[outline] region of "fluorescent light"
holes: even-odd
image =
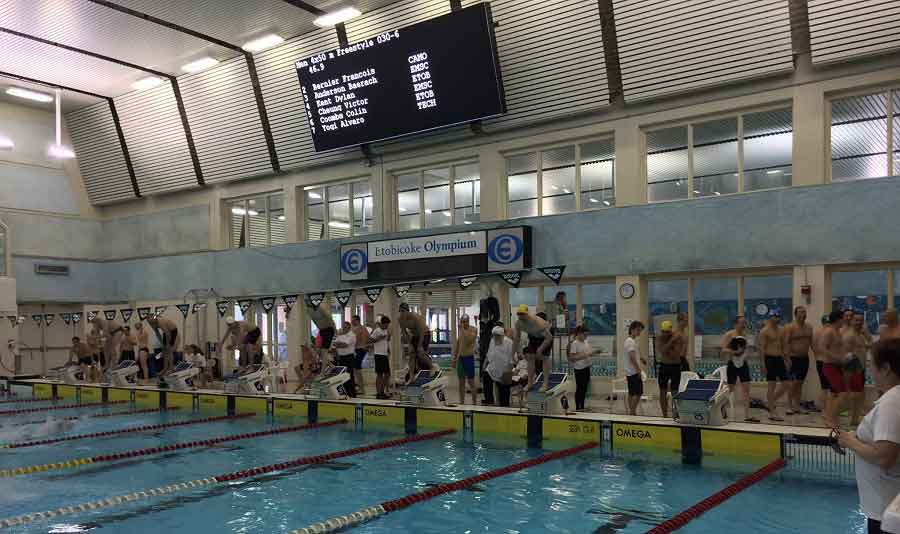
[[[431,209],[425,209],[425,213],[428,214],[432,214],[433,212],[433,210]]]
[[[242,208],[236,207],[232,207],[231,211],[233,214],[240,215],[244,215],[246,214],[246,210]]]
[[[181,67],[182,70],[188,73],[196,73],[207,69],[219,63],[219,61],[213,58],[209,57],[205,57],[187,64],[186,64]]]
[[[564,193],[567,194],[571,194],[571,191],[568,189],[563,189]]]
[[[252,53],[261,51],[277,45],[283,42],[284,38],[276,34],[267,34],[256,39],[249,41],[242,45],[242,49]]]
[[[255,216],[259,215],[259,212],[251,209],[247,211],[247,214],[251,216]]]
[[[8,87],[5,92],[9,95],[38,102],[47,103],[51,102],[55,99],[53,96],[48,94],[17,87]]]
[[[150,89],[159,85],[163,83],[163,80],[161,78],[154,76],[149,76],[136,81],[131,84],[131,87],[136,90],[139,91]]]
[[[551,186],[553,190],[557,190],[560,188],[556,185],[553,185]]]
[[[606,206],[610,206],[612,204],[609,201],[605,200],[603,200],[603,204]]]
[[[54,144],[49,147],[48,151],[48,155],[53,158],[58,159],[70,159],[75,158],[75,154],[71,148],[61,145]]]
[[[473,224],[471,221],[464,221],[463,220],[464,224],[468,225]]]
[[[319,17],[313,21],[315,25],[322,27],[330,27],[348,21],[361,15],[361,12],[357,9],[353,7],[346,7]]]
[[[721,196],[721,193],[717,191],[716,192],[715,190],[714,195],[719,196]]]
[[[399,207],[399,211],[402,212],[407,212],[408,210],[407,208],[403,207]]]
[[[598,199],[591,197],[590,196],[589,201],[593,203],[598,203],[599,201]]]
[[[276,218],[280,221],[285,221],[286,219],[285,215],[280,215]]]
[[[700,195],[702,194],[701,191],[697,190],[695,190],[692,192],[696,195]]]
[[[682,186],[681,185],[681,180],[676,180],[675,182],[675,186],[678,187]]]
[[[349,229],[350,227],[349,223],[338,221],[329,221],[328,225],[331,227],[345,229]]]
[[[8,151],[14,149],[15,145],[11,139],[4,136],[0,136],[0,150]]]
[[[314,192],[309,192],[308,195],[311,198],[316,199],[320,199],[322,198],[321,194]]]
[[[452,217],[451,212],[447,211],[443,211],[445,212],[442,212],[444,216],[448,217]]]
[[[781,170],[769,170],[771,171],[766,171],[766,174],[772,175],[773,174],[778,174],[784,172]]]

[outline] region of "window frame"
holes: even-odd
[[[398,195],[399,191],[398,180],[401,175],[418,175],[419,213],[419,227],[413,231],[443,228],[439,226],[426,227],[426,217],[424,175],[426,171],[443,168],[448,168],[448,192],[449,200],[447,210],[451,214],[449,226],[456,226],[460,224],[477,224],[469,221],[457,221],[456,210],[456,199],[455,190],[457,174],[457,167],[468,165],[480,165],[477,158],[417,167],[409,169],[400,169],[391,171],[392,200],[394,205],[392,220],[395,229],[400,230],[400,215]],[[474,212],[479,214],[479,223],[481,210],[481,174],[479,168],[478,210]],[[475,208],[475,197],[472,201],[473,211]]]
[[[226,210],[228,217],[227,221],[228,239],[229,249],[268,247],[272,245],[271,211],[272,197],[285,194],[282,190],[273,190],[275,191],[262,192],[224,199]],[[250,243],[249,227],[250,229],[249,201],[258,199],[261,197],[265,198],[266,228],[266,245],[252,246]],[[233,214],[232,209],[239,202],[243,204],[244,213],[241,215],[246,233],[245,243],[243,247],[237,246],[233,243]],[[285,224],[287,220],[284,198],[282,198],[282,209],[284,212]]]
[[[667,123],[653,124],[640,127],[641,157],[641,173],[643,177],[643,202],[651,204],[689,200],[701,198],[712,198],[716,196],[729,196],[788,188],[793,186],[793,173],[794,161],[793,152],[795,125],[794,108],[792,101],[784,101],[763,106],[709,115],[704,115]],[[791,184],[784,186],[772,187],[749,190],[745,190],[744,131],[744,116],[756,113],[780,110],[791,109],[791,136],[792,141],[791,174]],[[733,193],[722,193],[718,195],[694,195],[694,125],[728,118],[735,118],[737,122],[736,136],[737,144],[737,170],[738,176],[737,191]],[[687,127],[687,157],[688,161],[687,178],[688,197],[653,201],[649,200],[649,181],[647,160],[649,155],[647,143],[647,133],[676,127]],[[830,125],[830,106],[828,106],[829,116],[828,122]],[[830,147],[830,134],[828,143]]]
[[[330,224],[330,210],[329,189],[335,186],[348,185],[349,218],[350,222],[349,236],[343,236],[339,238],[351,237],[376,233],[377,219],[375,204],[375,189],[372,184],[371,177],[357,177],[336,181],[302,186],[303,219],[303,241],[312,241],[338,239],[331,237]],[[353,185],[367,182],[372,200],[372,225],[373,231],[365,234],[357,234],[355,230],[355,193],[356,189]],[[322,189],[323,221],[322,219],[323,233],[322,238],[314,239],[309,237],[309,192]],[[365,205],[362,212],[365,213]]]
[[[9,227],[0,219],[0,246],[0,272],[0,277],[6,277],[10,276],[11,268],[11,243]]]
[[[893,116],[895,112],[893,104],[893,92],[900,94],[900,85],[890,84],[889,85],[879,86],[840,92],[836,92],[825,95],[823,112],[825,127],[825,144],[826,148],[825,163],[825,183],[840,183],[858,181],[862,179],[872,179],[893,177],[898,169],[894,169],[894,137]],[[887,126],[886,131],[886,155],[887,161],[886,170],[887,174],[883,177],[863,178],[856,178],[837,182],[833,182],[832,135],[832,111],[833,101],[856,97],[882,94],[887,94],[885,113]]]
[[[508,166],[505,164],[503,186],[505,190],[506,201],[504,206],[506,218],[511,220],[536,216],[540,217],[545,216],[543,212],[543,153],[545,152],[574,146],[575,150],[574,166],[575,174],[575,179],[572,191],[575,197],[575,207],[573,211],[550,215],[560,215],[585,211],[593,211],[614,208],[616,204],[584,208],[582,201],[583,192],[582,187],[582,146],[590,143],[611,140],[613,144],[613,154],[615,154],[615,138],[613,134],[600,136],[553,144],[525,150],[519,150],[501,153],[505,162],[512,157],[535,154],[537,163],[536,176],[536,188],[537,214],[517,217],[509,217],[509,176]],[[615,155],[611,160],[613,164],[612,171],[612,189],[614,199],[617,186],[616,160]],[[607,189],[599,189],[595,191],[604,191]]]

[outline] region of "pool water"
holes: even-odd
[[[431,484],[446,483],[546,453],[496,442],[467,444],[457,434],[339,459],[322,465],[308,466],[0,530],[13,533],[126,532],[130,534],[191,532],[283,533],[419,491]],[[406,508],[355,528],[358,533],[642,533],[759,467],[750,465],[725,470],[656,460],[652,457],[610,457],[595,449],[492,480]],[[80,467],[0,479],[0,518],[53,509],[162,486],[401,437],[397,432],[372,431],[358,432],[342,426],[301,431]],[[814,476],[784,472],[771,476],[680,529],[683,533],[799,533],[844,534],[864,531],[853,481],[819,480]],[[18,449],[0,449],[0,470],[267,429],[304,421],[249,418]],[[202,415],[176,412],[78,420],[66,434],[76,434],[203,417]],[[124,410],[123,406],[30,414],[0,418],[0,442],[9,443],[24,422],[46,419],[47,414],[75,415]],[[4,408],[36,407],[50,403],[28,403]]]

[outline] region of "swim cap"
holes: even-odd
[[[505,334],[505,330],[501,327],[499,326],[495,326],[492,330],[492,334],[495,335],[503,335]]]
[[[529,308],[527,304],[521,304],[517,306],[516,310],[516,314],[525,314],[529,313]]]
[[[469,316],[466,314],[465,314],[461,316],[459,320],[462,322],[462,321],[466,321],[466,322],[470,320]]]
[[[741,336],[737,336],[732,338],[729,344],[729,348],[734,351],[743,351],[747,345],[747,339]]]
[[[660,327],[661,331],[666,332],[671,332],[673,327],[673,325],[671,321],[666,320],[661,323]]]

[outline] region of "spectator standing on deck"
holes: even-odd
[[[624,343],[625,359],[625,372],[628,390],[627,409],[629,415],[636,415],[637,407],[643,394],[643,388],[642,365],[647,365],[647,360],[640,354],[640,350],[636,340],[642,333],[644,326],[640,321],[633,321],[628,328],[628,336]]]
[[[590,387],[590,377],[593,349],[586,340],[586,331],[583,325],[580,325],[574,329],[575,339],[570,345],[568,353],[568,360],[573,369],[576,383],[575,399],[576,403],[576,410],[581,411],[585,410],[585,403],[586,395]]]
[[[362,369],[364,361],[368,351],[369,341],[369,329],[361,323],[361,317],[354,314],[351,318],[351,325],[352,331],[355,337],[356,344],[354,364],[352,370],[357,395],[364,395],[364,386]]]
[[[491,384],[485,382],[484,387],[493,387],[493,383],[497,383],[499,407],[510,407],[510,393],[512,381],[512,373],[515,363],[516,350],[513,341],[505,335],[504,327],[497,326],[492,329],[492,337],[487,356],[487,369]],[[529,380],[529,387],[533,381]]]
[[[341,329],[334,339],[333,346],[337,356],[337,365],[346,367],[348,373],[350,378],[344,385],[350,397],[356,397],[356,389],[353,370],[355,365],[357,344],[355,335],[352,329],[351,323],[345,321],[342,325]]]
[[[391,337],[390,326],[390,318],[383,316],[371,334],[369,340],[372,345],[376,376],[376,398],[381,399],[388,399],[387,388],[390,382],[390,373],[389,346]]]

